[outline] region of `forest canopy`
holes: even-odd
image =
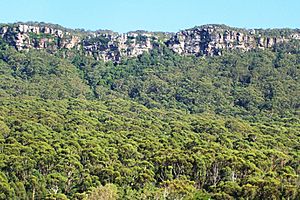
[[[300,100],[300,55],[294,43],[274,47],[270,50],[255,50],[247,52],[224,52],[223,56],[207,57],[179,56],[163,46],[134,58],[124,58],[121,63],[99,61],[72,50],[61,50],[53,54],[40,50],[31,50],[27,52],[20,52],[0,41],[0,199],[257,199],[300,199],[300,120],[299,116]]]

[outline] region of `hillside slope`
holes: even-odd
[[[300,115],[300,81],[300,42],[297,37],[298,30],[281,29],[252,31],[219,25],[208,25],[186,30],[178,33],[152,33],[141,31],[119,34],[109,31],[92,32],[68,29],[55,25],[40,23],[25,24],[1,25],[0,54],[0,199],[191,199],[300,199]],[[129,37],[133,42],[120,42]],[[246,49],[236,47],[242,44]]]
[[[39,199],[49,198],[64,199],[81,199],[92,191],[91,195],[98,190],[103,193],[103,188],[92,189],[100,185],[113,184],[118,187],[116,195],[121,199],[162,199],[165,195],[169,199],[201,199],[205,198],[222,199],[244,198],[253,199],[277,199],[281,198],[298,199],[299,195],[300,150],[299,119],[286,118],[276,122],[259,122],[251,123],[230,117],[221,117],[209,115],[193,115],[177,110],[148,109],[138,104],[118,99],[108,101],[60,100],[20,99],[8,98],[1,100],[0,112],[1,148],[0,157],[1,199],[18,199],[22,198]],[[108,187],[104,191],[111,192],[115,191]]]

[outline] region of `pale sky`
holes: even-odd
[[[205,24],[225,24],[231,26],[242,28],[300,28],[300,0],[248,0],[244,1],[240,0],[86,0],[82,1],[76,0],[0,0],[1,7],[0,18],[0,23],[7,23],[33,21],[45,22],[58,24],[70,28],[82,28],[91,30],[104,29],[108,29],[119,32],[124,32],[136,30],[161,31],[168,31],[172,32]]]

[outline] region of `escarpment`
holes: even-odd
[[[97,59],[101,59],[107,61],[107,60],[120,61],[122,57],[135,57],[143,53],[143,52],[147,52],[152,49],[157,41],[157,37],[155,37],[150,34],[139,34],[135,33],[119,34],[113,34],[101,33],[99,34],[95,34],[86,38],[82,40],[82,46],[84,50],[85,54],[94,56]]]
[[[6,26],[2,26],[0,30],[0,34],[3,39],[8,43],[13,46],[18,50],[27,50],[31,48],[40,49],[44,49],[55,50],[64,48],[68,49],[75,48],[79,49],[80,45],[80,37],[74,35],[69,32],[45,26],[36,26],[24,24],[20,24],[18,25]]]
[[[293,39],[300,39],[300,32],[297,30],[292,31],[292,33],[284,33],[280,30],[273,30],[277,35],[272,34],[268,35],[265,30],[255,30],[237,29],[225,26],[213,25],[207,25],[205,26],[198,27],[191,29],[185,30],[177,33],[171,38],[166,42],[167,46],[175,52],[184,55],[205,55],[210,56],[217,55],[221,55],[222,50],[236,50],[247,51],[258,48],[263,49],[270,48],[277,44],[289,41]]]
[[[160,33],[160,35],[154,32],[136,31],[120,34],[109,31],[80,31],[69,29],[63,29],[43,24],[35,24],[17,23],[19,24],[1,25],[0,30],[0,35],[3,40],[20,51],[32,49],[45,49],[50,52],[54,52],[61,49],[73,49],[77,51],[83,51],[84,55],[89,55],[99,60],[118,62],[124,57],[136,57],[142,53],[151,51],[154,48],[164,45],[176,53],[183,55],[208,56],[221,55],[223,50],[234,50],[247,51],[255,49],[262,49],[271,48],[275,45],[282,43],[300,39],[300,31],[297,29],[272,29],[268,30],[258,29],[239,29],[230,27],[223,25],[206,25],[185,30],[173,34],[165,33]]]

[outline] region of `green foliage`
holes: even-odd
[[[239,116],[247,118],[255,116],[292,116],[299,115],[299,103],[300,97],[298,92],[299,88],[299,82],[297,76],[299,73],[299,58],[298,54],[291,54],[287,52],[254,51],[241,54],[231,53],[227,53],[223,56],[202,59],[198,59],[191,57],[181,57],[170,52],[166,49],[157,49],[149,54],[143,54],[137,59],[129,59],[118,65],[108,65],[104,63],[95,61],[93,62],[87,61],[81,62],[81,66],[73,62],[77,66],[84,72],[85,78],[93,88],[94,93],[97,98],[103,99],[103,96],[111,95],[124,98],[125,97],[132,99],[150,108],[170,108],[185,109],[193,113],[200,113],[207,112],[225,115]]]
[[[85,44],[88,44],[86,45],[90,44],[90,45],[92,44],[99,43],[99,44],[107,46],[109,42],[110,41],[108,37],[105,37],[105,35],[98,35],[100,36],[88,38],[84,40]]]
[[[254,51],[245,53],[225,52],[223,56],[207,58],[187,57],[176,55],[162,44],[149,53],[144,53],[135,59],[131,58],[124,59],[119,65],[109,62],[97,61],[74,50],[57,52],[55,55],[40,51],[18,52],[0,40],[0,199],[256,199],[299,199],[300,195],[299,190],[300,161],[299,78],[300,60],[297,42],[274,47],[274,51]]]
[[[37,34],[37,33],[30,32],[29,35],[29,36],[31,39],[40,40],[40,39],[44,38],[51,39],[49,38],[53,39],[55,39],[53,38],[55,37],[50,34],[41,33]]]
[[[78,97],[89,98],[92,94],[89,88],[80,77],[80,72],[70,64],[63,60],[46,53],[34,51],[24,54],[11,49],[0,51],[0,71],[1,69],[0,78],[1,83],[0,90],[0,96],[38,96],[47,99],[59,99],[71,97]]]
[[[106,184],[108,185],[98,187],[92,190],[91,194],[90,195],[89,194],[87,199],[90,200],[114,200],[118,199],[118,196],[117,191],[118,191],[116,186],[112,184]]]
[[[117,194],[122,199],[141,199],[151,197],[174,199],[192,199],[200,196],[216,198],[228,198],[251,197],[260,199],[268,196],[281,197],[293,199],[298,195],[299,188],[298,183],[300,166],[299,145],[299,120],[293,119],[285,119],[281,121],[264,123],[260,122],[251,123],[240,119],[203,114],[194,115],[178,110],[149,109],[137,103],[119,99],[113,99],[101,102],[74,99],[54,100],[7,98],[2,98],[0,109],[2,118],[1,126],[5,127],[1,133],[0,169],[2,173],[1,189],[4,199],[14,194],[19,198],[32,197],[39,199],[46,197],[53,198],[77,198],[102,191],[101,194],[113,195]],[[249,140],[249,134],[255,134],[256,140]],[[111,182],[117,186],[117,191],[110,187]]]

